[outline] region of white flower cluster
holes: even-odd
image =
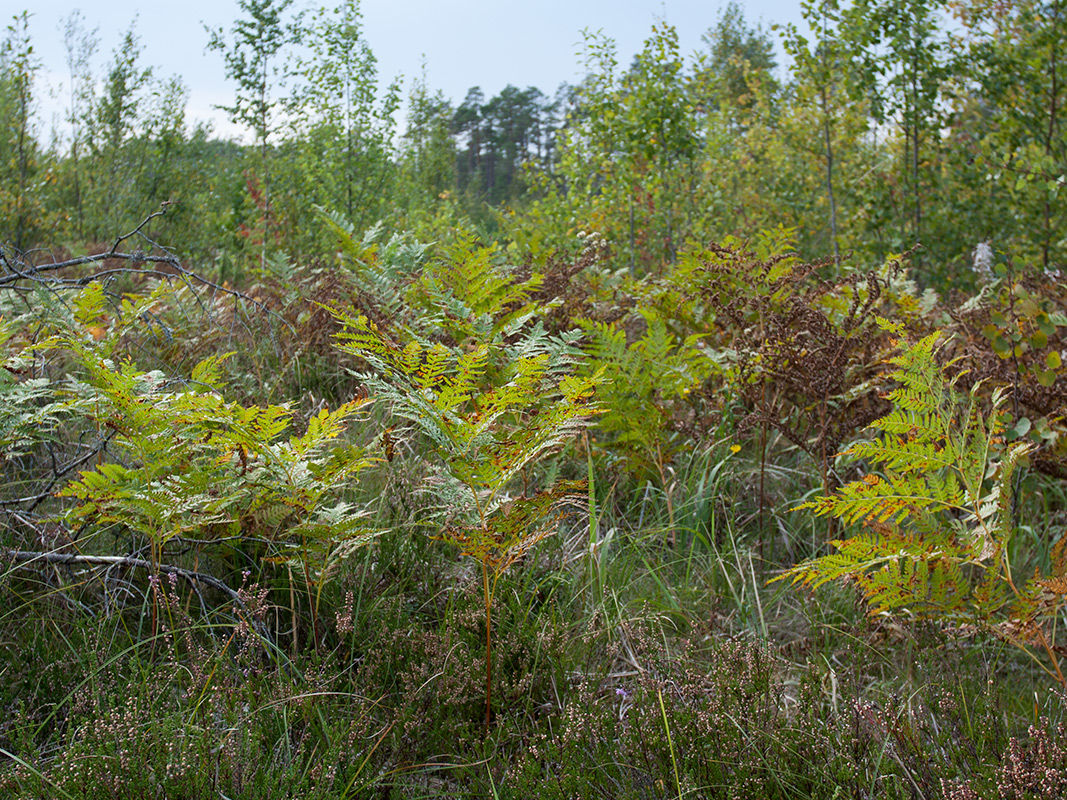
[[[993,280],[993,274],[992,269],[994,261],[994,253],[990,241],[986,240],[978,243],[975,247],[973,253],[973,270],[982,282],[988,282]]]
[[[584,252],[606,250],[608,243],[604,236],[598,232],[594,231],[579,230],[577,234],[577,238],[585,243]]]

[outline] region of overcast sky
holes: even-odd
[[[655,21],[664,19],[678,30],[683,54],[702,48],[701,35],[714,24],[728,0],[544,0],[522,3],[498,0],[362,0],[365,36],[379,63],[379,74],[384,82],[400,74],[405,78],[405,94],[425,57],[430,87],[458,103],[472,86],[479,85],[488,99],[510,83],[521,88],[535,86],[551,97],[561,82],[576,82],[582,75],[578,53],[583,29],[600,30],[617,42],[620,63],[626,64],[641,47]],[[31,11],[30,33],[44,68],[38,92],[47,130],[66,102],[59,92],[67,80],[61,23],[75,8],[81,11],[89,28],[99,29],[100,46],[96,59],[96,74],[100,75],[133,19],[143,47],[142,65],[154,67],[158,76],[180,75],[189,89],[188,120],[211,120],[220,136],[237,133],[212,105],[232,102],[233,86],[226,81],[220,54],[204,51],[209,37],[203,26],[229,28],[241,14],[236,0],[183,0],[149,3],[131,0],[0,0],[5,22],[24,8]],[[800,22],[799,1],[748,0],[742,3],[747,20],[768,27],[773,23]]]

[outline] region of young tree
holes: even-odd
[[[88,233],[95,239],[109,238],[133,216],[139,216],[143,210],[138,193],[140,174],[146,164],[146,154],[135,140],[146,91],[152,79],[152,69],[140,67],[142,47],[132,24],[115,52],[104,83],[102,94],[93,105],[86,127],[94,165],[88,174],[88,189],[91,199]]]
[[[631,272],[672,260],[693,219],[694,198],[692,189],[696,176],[699,143],[693,101],[693,78],[680,54],[677,33],[670,25],[657,25],[628,72],[619,74],[614,41],[598,34],[586,33],[586,63],[588,74],[575,93],[575,106],[562,133],[561,158],[555,173],[565,180],[567,194],[586,206],[578,212],[581,224],[591,226],[613,243],[628,260]]]
[[[7,28],[7,35],[0,49],[0,116],[4,121],[0,134],[0,229],[8,233],[15,248],[20,251],[32,245],[38,229],[43,211],[35,187],[35,178],[40,168],[38,147],[33,130],[34,105],[33,90],[34,77],[40,66],[29,32],[29,14],[23,11]]]
[[[756,102],[756,92],[760,90],[773,96],[779,85],[773,73],[777,66],[773,43],[769,35],[758,26],[753,28],[746,21],[741,7],[732,0],[720,14],[716,25],[708,29],[702,37],[708,49],[708,58],[698,76],[698,84],[706,95],[702,99],[714,110],[734,109],[738,116],[737,122]]]
[[[364,37],[358,0],[344,0],[332,12],[323,7],[312,13],[311,22],[300,30],[311,56],[299,60],[299,74],[305,80],[293,103],[293,110],[302,127],[299,134],[314,151],[315,161],[303,165],[314,173],[314,181],[322,189],[322,204],[342,211],[349,222],[360,228],[371,223],[382,214],[383,187],[394,170],[392,157],[395,117],[400,101],[400,79],[389,84],[379,99],[377,61]]]
[[[999,235],[1001,246],[1013,245],[1020,255],[1039,260],[1046,269],[1063,264],[1067,254],[1062,235],[1063,215],[1062,191],[1067,181],[1067,133],[1064,129],[1067,112],[1067,5],[1061,0],[1016,0],[1000,3],[986,1],[956,5],[955,11],[970,35],[969,68],[972,101],[983,109],[984,126],[970,147],[970,157],[984,166],[981,171],[997,189],[996,207],[989,208],[987,214],[1006,225]]]
[[[272,178],[269,154],[273,136],[278,126],[277,111],[280,101],[277,93],[290,75],[284,57],[285,49],[293,43],[295,37],[294,26],[285,22],[285,15],[293,0],[239,0],[238,4],[245,17],[237,21],[228,35],[223,29],[208,30],[210,37],[208,49],[220,52],[224,60],[227,78],[237,83],[233,106],[219,106],[229,114],[233,122],[251,129],[259,155],[258,180],[262,194],[262,204],[260,264],[265,267],[267,243],[272,231]]]
[[[70,191],[69,204],[73,209],[73,231],[79,240],[85,236],[84,202],[83,191],[84,151],[87,145],[87,120],[95,103],[94,86],[91,63],[99,44],[97,29],[87,30],[81,11],[74,10],[62,23],[69,83],[68,91],[69,99],[66,120],[70,128],[70,145],[68,167],[70,178]]]
[[[835,169],[840,158],[838,138],[842,136],[852,142],[865,131],[867,119],[849,111],[855,105],[856,85],[850,78],[849,43],[843,39],[839,27],[841,19],[839,0],[802,0],[801,11],[814,36],[811,41],[801,35],[795,25],[787,25],[783,33],[783,44],[792,61],[791,70],[795,79],[791,87],[793,112],[813,108],[821,141],[820,153],[825,163],[825,186],[830,237],[835,263],[840,263],[841,256]],[[811,115],[804,115],[805,122]]]
[[[935,173],[929,164],[936,163],[944,121],[942,100],[951,72],[947,59],[948,41],[942,29],[941,4],[930,0],[860,0],[843,13],[841,28],[858,57],[854,61],[854,74],[866,83],[875,125],[897,124],[902,138],[901,171],[909,198],[906,203],[901,198],[901,245],[922,241],[924,237],[924,217],[923,196],[929,194]]]
[[[454,112],[451,105],[440,90],[431,93],[424,64],[421,76],[415,79],[409,92],[407,126],[402,141],[401,163],[404,175],[403,183],[413,195],[408,204],[430,207],[438,200],[447,199],[447,193],[455,188],[457,155],[455,143],[450,134],[450,127]]]

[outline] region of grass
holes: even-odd
[[[759,562],[751,507],[708,502],[747,479],[741,461],[710,488],[694,482],[691,506],[680,505],[678,519],[703,520],[667,545],[663,504],[631,493],[644,508],[645,528],[629,527],[634,511],[598,498],[596,523],[558,534],[506,579],[497,598],[493,725],[484,730],[484,621],[476,578],[458,556],[391,511],[392,530],[348,562],[325,592],[319,611],[325,641],[314,649],[308,603],[300,605],[294,632],[288,591],[270,588],[266,570],[241,590],[288,657],[266,648],[247,621],[217,613],[205,615],[183,587],[167,580],[130,589],[162,597],[162,627],[154,636],[146,629],[147,602],[95,608],[90,588],[9,567],[2,577],[2,705],[0,792],[12,797],[98,798],[591,797],[967,797],[1050,780],[1064,760],[1056,739],[1063,701],[1011,654],[991,642],[953,641],[932,628],[915,630],[867,620],[847,589],[832,590],[817,600],[764,583],[775,565]],[[808,537],[802,523],[789,533],[787,515],[777,520],[787,536]],[[1028,788],[1009,797],[1047,796]],[[399,467],[389,482],[407,485]]]
[[[557,798],[1035,798],[1067,795],[1063,696],[1013,649],[990,639],[957,637],[930,624],[909,626],[867,615],[848,586],[827,586],[814,598],[768,579],[825,547],[826,521],[789,511],[815,489],[816,469],[778,437],[771,436],[762,476],[760,455],[740,450],[722,425],[700,445],[683,449],[656,480],[635,478],[582,445],[529,471],[589,480],[588,516],[576,516],[502,578],[495,595],[491,725],[485,726],[486,619],[477,564],[436,539],[434,471],[404,443],[348,493],[385,533],[338,564],[330,580],[311,593],[299,574],[263,557],[265,544],[251,539],[171,550],[170,559],[236,587],[241,603],[216,590],[119,569],[5,563],[0,569],[0,797],[106,799]],[[316,330],[310,357],[284,338],[252,337],[231,367],[267,379],[270,398],[291,399],[300,412],[354,396],[359,383],[337,368],[328,331]],[[1044,567],[1042,547],[1063,524],[1064,497],[1056,486],[1027,486],[1013,560],[1025,571]],[[9,515],[0,545],[72,551],[70,541],[27,541],[31,528]],[[76,542],[83,552],[135,551],[140,544],[119,529]],[[354,443],[376,448],[384,419],[375,417],[349,435]],[[38,479],[13,460],[0,465],[18,492]],[[292,356],[290,369],[271,370],[278,348]],[[239,382],[253,401],[259,380]],[[343,292],[331,285],[321,289],[323,301]]]

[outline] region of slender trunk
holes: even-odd
[[[28,125],[28,100],[20,85],[19,110],[20,114],[17,151],[18,155],[19,179],[16,200],[16,219],[15,246],[19,253],[23,251],[26,222],[25,196],[28,179],[28,156],[26,152],[26,133]]]
[[[919,182],[919,164],[920,130],[916,123],[913,127],[913,134],[914,138],[912,150],[913,168],[914,200],[914,218],[913,222],[914,230],[914,237],[916,242],[920,242],[922,238],[921,227],[921,194]]]
[[[71,152],[72,156],[74,203],[75,209],[76,232],[79,240],[84,239],[84,217],[82,197],[80,177],[80,169],[78,148],[77,131],[75,131]]]
[[[1048,123],[1045,140],[1045,157],[1051,156],[1054,138],[1058,96],[1058,50],[1057,46],[1058,38],[1054,35],[1050,50],[1049,63],[1051,83],[1049,97],[1049,108]],[[1050,256],[1052,233],[1052,215],[1048,189],[1044,193],[1044,238],[1042,250],[1043,267],[1047,270],[1050,264]],[[1056,2],[1054,15],[1058,23],[1059,17],[1060,4]]]
[[[299,620],[294,580],[291,565],[287,569],[289,581],[290,606],[292,630],[291,657],[295,661],[299,654]]]
[[[634,187],[632,187],[630,192],[629,215],[629,243],[630,255],[629,272],[631,278],[635,276],[635,228],[634,205]]]
[[[830,226],[835,266],[840,264],[840,254],[836,218],[836,205],[833,184],[833,166],[834,168],[830,119],[827,93],[824,85],[820,90],[820,98],[822,107],[823,129],[826,157],[826,181],[830,215]]]
[[[353,173],[352,169],[353,153],[352,135],[350,130],[347,136],[346,158],[345,177],[344,176],[345,184],[347,219],[351,222],[353,214],[353,200],[352,179]]]
[[[665,164],[660,164],[660,177],[661,203],[666,223],[666,230],[665,253],[667,263],[672,264],[675,260],[673,214],[672,192],[669,183],[672,166],[671,160],[668,154]],[[667,141],[666,134],[661,130],[660,137],[663,142]]]
[[[761,421],[760,448],[759,502],[759,529],[758,548],[761,564],[765,563],[764,543],[765,539],[765,483],[768,427],[767,418],[767,381],[765,376],[762,381],[761,392],[761,410],[763,419]]]
[[[80,134],[77,109],[79,86],[78,77],[72,64],[69,60],[70,70],[69,76],[71,100],[69,121],[71,125],[71,157],[73,173],[73,196],[75,231],[79,240],[83,240],[83,214],[80,181],[79,148]],[[71,52],[68,44],[68,54]],[[74,58],[71,53],[68,58]]]
[[[917,242],[921,241],[921,195],[919,181],[919,163],[920,131],[918,105],[918,62],[917,45],[913,42],[912,74],[911,78],[912,92],[912,134],[913,138],[912,157],[912,169],[914,212],[914,237]]]
[[[266,135],[264,134],[261,140],[261,162],[263,170],[263,230],[261,246],[261,269],[265,269],[267,242],[270,234],[271,198],[271,184],[269,170],[267,162],[267,148]]]
[[[271,182],[268,161],[267,141],[269,118],[267,103],[267,84],[268,76],[266,59],[264,59],[260,88],[260,148],[263,177],[263,233],[261,247],[261,269],[265,269],[267,242],[270,232],[271,200]]]
[[[306,589],[312,621],[312,629],[315,651],[318,654],[321,648],[321,641],[318,620],[319,604],[316,600],[312,592],[312,582],[308,566],[305,560],[303,565],[304,575],[304,581]],[[305,553],[307,550],[308,544],[305,540],[302,544]]]
[[[673,242],[673,224],[672,209],[669,200],[665,205],[666,229],[666,254],[668,263],[673,264],[675,261],[675,250]]]

